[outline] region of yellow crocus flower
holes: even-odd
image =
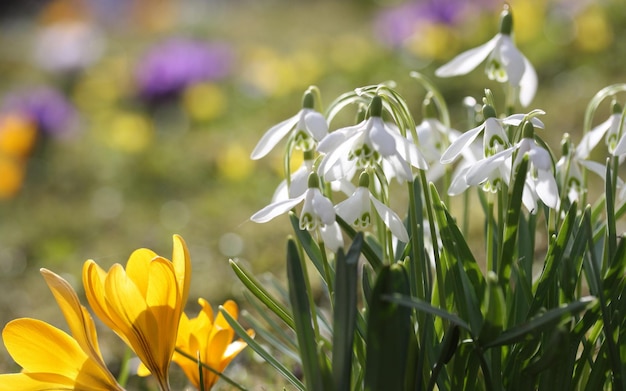
[[[0,391],[82,390],[87,391],[124,391],[106,367],[99,348],[94,321],[85,307],[81,305],[75,292],[69,283],[51,271],[43,269],[41,271],[46,281],[62,311],[70,329],[72,336],[53,326],[40,320],[29,318],[22,318],[11,321],[5,326],[2,335],[6,348],[17,364],[23,368],[22,373],[6,374],[0,375]]]
[[[248,345],[242,340],[233,341],[235,332],[220,312],[214,319],[213,311],[209,303],[201,297],[198,301],[201,307],[197,317],[189,319],[184,313],[181,317],[177,342],[177,353],[175,353],[173,359],[183,370],[190,381],[196,388],[200,389],[200,381],[198,363],[189,357],[199,358],[202,363],[217,371],[222,372],[235,356]],[[203,390],[208,391],[218,381],[218,375],[203,367]],[[238,305],[233,301],[229,300],[224,303],[223,307],[233,318],[237,319],[238,313]],[[249,336],[254,336],[254,330],[248,330]],[[185,353],[188,357],[179,353],[178,351]]]
[[[125,268],[118,264],[113,265],[107,273],[92,260],[88,260],[83,266],[83,282],[87,298],[95,314],[128,345],[156,378],[162,390],[169,390],[168,372],[175,346],[179,322],[188,295],[191,272],[190,260],[186,244],[180,236],[174,235],[173,255],[171,262],[148,249],[139,249],[133,252],[128,260]]]

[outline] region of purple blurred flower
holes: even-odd
[[[495,0],[481,0],[471,3],[464,0],[414,0],[384,11],[379,14],[375,22],[375,28],[379,37],[383,42],[392,46],[399,46],[407,39],[412,36],[419,27],[421,22],[441,24],[452,26],[462,21],[467,17],[468,13],[489,10],[493,7],[496,2]]]
[[[212,43],[183,39],[170,39],[155,46],[142,58],[136,70],[136,80],[140,95],[148,99],[157,99],[175,96],[187,87],[197,82],[221,79],[227,76],[230,72],[233,59],[232,49],[224,43]]]
[[[39,130],[46,133],[57,136],[67,132],[73,128],[77,119],[77,112],[73,105],[60,92],[49,87],[38,87],[11,93],[5,97],[0,113],[18,113],[27,117],[37,124]]]

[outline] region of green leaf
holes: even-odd
[[[235,273],[240,280],[252,294],[260,300],[292,329],[294,329],[294,322],[291,315],[284,305],[283,305],[277,300],[249,273],[235,261],[231,259],[230,264]]]
[[[291,223],[297,239],[322,278],[325,279],[325,272],[322,253],[318,245],[311,235],[309,231],[300,229],[299,224],[299,218],[294,213],[290,213],[289,215]],[[331,287],[331,284],[327,281],[327,285]]]
[[[548,294],[549,290],[553,290],[558,286],[557,275],[557,271],[563,257],[567,243],[572,234],[577,211],[577,206],[574,202],[570,208],[560,228],[555,240],[551,241],[545,258],[544,267],[540,277],[535,285],[535,293],[531,307],[529,311],[529,315],[534,315],[541,307],[548,308],[554,307],[545,301]],[[552,293],[557,294],[557,292]]]
[[[220,306],[220,312],[239,337],[252,349],[258,354],[284,377],[294,386],[301,391],[305,391],[306,389],[303,383],[290,371],[269,352],[267,351],[250,336],[248,334],[244,328],[225,310]]]
[[[334,320],[332,366],[335,391],[349,391],[350,389],[354,339],[357,314],[357,267],[363,240],[363,233],[358,233],[355,238],[347,254],[345,257],[341,248],[337,254],[335,282]]]
[[[385,265],[379,272],[370,300],[368,315],[366,343],[366,363],[364,384],[366,391],[376,391],[399,390],[404,389],[407,368],[410,339],[415,338],[411,318],[411,308],[386,300],[386,296],[395,294],[406,295],[410,293],[408,277],[404,268],[401,264],[396,263],[391,265]]]
[[[506,214],[506,220],[502,247],[502,251],[500,255],[500,263],[497,269],[497,274],[500,281],[509,281],[511,274],[511,267],[515,254],[517,237],[522,203],[522,198],[526,176],[528,168],[528,157],[526,154],[523,158],[517,168],[513,185],[510,189],[509,194],[510,197]]]
[[[548,328],[550,328],[567,318],[588,308],[594,304],[596,300],[594,297],[588,296],[582,298],[578,301],[570,303],[560,307],[552,309],[535,317],[524,323],[513,327],[504,331],[496,338],[483,346],[486,348],[513,344],[522,340],[531,335],[535,335]]]
[[[471,333],[471,329],[469,324],[455,314],[450,313],[443,309],[435,307],[428,303],[422,300],[417,298],[399,294],[389,294],[382,296],[385,300],[405,306],[410,307],[422,312],[432,315],[440,317],[452,323],[457,325]]]
[[[287,245],[287,272],[289,287],[290,300],[292,308],[296,334],[301,358],[305,381],[307,385],[307,389],[313,391],[323,391],[324,387],[322,373],[318,356],[316,338],[313,328],[313,320],[310,307],[304,272],[295,242],[290,239]]]
[[[498,276],[493,272],[489,270],[487,277],[487,288],[482,302],[481,309],[483,316],[483,324],[479,336],[479,341],[484,345],[497,338],[503,330],[506,319],[506,304],[503,291],[498,281]]]

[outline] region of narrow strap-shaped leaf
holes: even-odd
[[[305,391],[306,389],[303,383],[288,369],[269,352],[263,348],[260,344],[250,337],[246,331],[224,308],[220,306],[220,312],[239,337],[252,349],[258,354],[284,377],[294,386],[301,391]]]
[[[287,272],[289,288],[289,293],[296,333],[305,381],[307,385],[307,390],[314,391],[323,391],[324,387],[322,373],[320,366],[320,361],[317,355],[318,347],[313,326],[313,319],[311,312],[304,273],[301,262],[295,242],[290,239],[287,245]]]
[[[611,172],[610,159],[607,159],[605,182],[605,202],[607,222],[606,221],[607,233],[607,252],[602,266],[608,269],[608,261],[612,260],[616,251],[617,243],[616,226],[615,211],[613,183]]]
[[[594,304],[596,299],[593,297],[589,296],[582,298],[578,301],[556,308],[550,310],[529,320],[528,322],[518,325],[504,331],[496,338],[485,345],[485,348],[498,346],[509,345],[517,342],[523,339],[529,334],[536,334],[549,327],[553,327],[567,317],[580,312],[588,308]]]
[[[289,216],[295,234],[299,242],[316,269],[322,278],[325,278],[326,273],[325,272],[322,253],[320,248],[308,230],[299,229],[299,218],[294,213],[290,213]]]
[[[568,240],[572,234],[577,210],[575,202],[570,208],[561,226],[556,238],[548,248],[548,253],[546,254],[543,271],[536,285],[535,293],[531,307],[529,311],[529,316],[533,315],[538,311],[540,307],[551,308],[544,303],[548,290],[557,286],[557,269],[563,257]]]
[[[509,281],[511,273],[511,265],[515,255],[517,235],[521,210],[522,199],[528,166],[528,156],[524,156],[517,168],[514,183],[509,192],[510,197],[506,214],[506,218],[500,263],[497,269],[498,278],[500,282]]]
[[[230,264],[235,273],[242,283],[247,287],[250,292],[262,302],[280,318],[292,329],[294,329],[294,322],[292,317],[288,310],[267,291],[257,280],[234,260],[229,260]]]
[[[387,296],[395,293],[407,296],[410,292],[408,277],[404,268],[401,264],[396,263],[391,265],[385,265],[379,272],[370,300],[367,325],[366,348],[366,363],[364,385],[366,391],[376,391],[399,390],[404,389],[407,369],[410,338],[415,338],[411,318],[412,311],[409,307],[387,300]]]
[[[334,324],[333,339],[332,370],[335,391],[350,391],[350,385],[352,369],[353,347],[357,313],[357,267],[363,240],[363,233],[358,233],[345,257],[340,249],[337,255],[335,282]]]
[[[457,325],[471,333],[471,329],[468,323],[456,315],[439,308],[435,307],[428,303],[420,299],[399,294],[388,294],[383,296],[383,299],[409,307],[414,308],[419,311],[445,319],[450,322]]]

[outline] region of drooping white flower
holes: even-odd
[[[251,159],[256,160],[261,158],[268,154],[283,138],[292,133],[293,140],[295,148],[305,151],[314,149],[318,142],[328,134],[328,125],[326,120],[322,114],[314,110],[314,99],[311,90],[304,93],[303,104],[303,108],[294,116],[270,128],[262,137],[259,141],[251,154]]]
[[[441,157],[441,163],[445,164],[453,162],[478,137],[480,133],[484,131],[483,144],[484,156],[488,157],[509,147],[509,141],[504,130],[504,125],[519,126],[527,115],[523,114],[514,114],[502,119],[496,118],[494,109],[488,105],[483,106],[483,113],[485,120],[482,124],[465,132],[455,139]],[[544,127],[542,121],[533,116],[531,120],[533,125],[540,128]]]
[[[338,226],[334,227],[329,226],[337,225],[335,210],[331,201],[323,195],[319,188],[319,179],[316,173],[311,173],[308,179],[308,188],[300,195],[296,197],[274,201],[251,216],[250,220],[259,223],[264,223],[269,221],[282,214],[286,213],[301,203],[303,204],[299,219],[299,225],[300,229],[311,231],[318,231],[321,235],[324,242],[331,250],[336,251],[341,244],[338,244],[337,232],[341,233]]]
[[[416,128],[417,142],[419,149],[423,154],[425,159],[429,166],[426,175],[428,181],[434,181],[441,177],[445,172],[445,168],[440,161],[442,154],[452,140],[460,137],[461,133],[457,130],[447,127],[437,118],[436,111],[436,106],[429,94],[425,99],[423,105],[423,109],[424,117],[422,121]],[[411,134],[407,134],[407,139],[412,140]]]
[[[401,220],[395,212],[376,198],[370,191],[368,187],[369,183],[369,177],[367,173],[363,173],[360,178],[359,185],[353,194],[345,200],[336,205],[336,212],[342,219],[358,228],[367,228],[372,222],[371,210],[373,205],[376,212],[381,219],[395,237],[402,242],[407,243],[409,239],[408,233]]]
[[[626,119],[622,118],[622,108],[617,102],[613,102],[612,107],[612,113],[607,120],[598,125],[584,135],[576,150],[577,158],[584,159],[588,158],[590,153],[604,137],[609,153],[616,156],[626,153],[626,138],[622,136],[619,140],[620,122],[624,123]]]
[[[581,167],[583,164],[583,160],[578,154],[579,148],[574,148],[574,146],[570,139],[568,134],[565,134],[562,143],[562,155],[555,165],[555,174],[557,181],[561,186],[562,191],[566,193],[569,201],[571,203],[578,201],[583,190],[583,176],[581,171]]]
[[[511,38],[512,24],[512,15],[507,6],[501,14],[501,31],[485,44],[469,50],[460,54],[447,63],[436,70],[435,74],[440,77],[448,77],[467,74],[473,70],[483,61],[487,60],[486,73],[489,79],[501,82],[507,82],[519,92],[519,101],[524,106],[528,106],[536,93],[538,81],[536,73],[532,65],[515,46]]]
[[[318,145],[318,151],[325,154],[319,168],[320,173],[328,182],[353,175],[357,169],[365,169],[380,166],[384,160],[398,180],[413,181],[411,166],[426,170],[428,165],[415,145],[402,135],[390,125],[385,123],[381,117],[382,109],[381,97],[375,96],[370,106],[370,117],[356,125],[339,129],[326,136]]]
[[[539,199],[547,206],[553,209],[557,209],[559,204],[559,197],[558,188],[554,174],[552,170],[552,161],[550,153],[536,142],[533,137],[525,137],[517,144],[518,154],[514,167],[518,167],[517,166],[525,154],[528,154],[529,164],[529,172],[526,176],[524,192],[522,200],[526,208],[532,213],[536,212],[537,208],[537,199]]]

